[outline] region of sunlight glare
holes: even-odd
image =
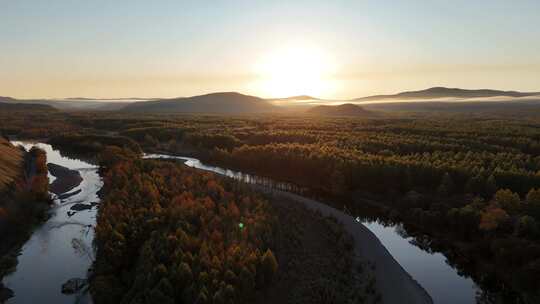
[[[335,72],[336,67],[331,57],[326,53],[317,48],[307,47],[300,48],[286,48],[277,50],[262,57],[255,67],[255,71],[259,78],[255,85],[256,90],[267,96],[276,97],[287,97],[301,95],[310,95],[316,97],[332,93],[335,89],[335,84],[332,77]]]

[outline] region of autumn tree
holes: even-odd
[[[528,213],[535,217],[536,219],[540,219],[540,189],[538,188],[534,188],[529,191],[526,197],[526,207],[528,211]]]
[[[492,231],[497,229],[502,222],[506,221],[509,217],[507,212],[501,208],[497,206],[492,204],[485,209],[481,214],[480,222],[479,227],[481,230],[488,231]]]
[[[507,189],[501,189],[496,192],[493,199],[494,199],[495,204],[496,203],[502,208],[506,211],[511,214],[515,213],[519,210],[521,202],[518,194],[512,192],[511,190]]]

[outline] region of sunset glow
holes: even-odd
[[[299,0],[291,1],[91,0],[0,0],[0,304],[155,303],[247,304],[358,303],[411,304],[540,304],[540,38],[540,0],[427,1],[423,0]]]
[[[336,64],[330,55],[315,47],[299,47],[295,48],[287,48],[277,50],[263,56],[255,66],[255,73],[259,78],[255,83],[255,90],[267,96],[284,97],[300,95],[309,95],[318,96],[331,94],[336,88],[336,84],[332,77],[336,72]]]
[[[20,98],[63,98],[67,97],[112,98],[138,97],[167,98],[205,94],[212,92],[234,91],[267,98],[309,95],[325,99],[347,100],[366,96],[441,86],[471,89],[490,88],[505,90],[536,91],[540,80],[540,43],[537,38],[540,32],[539,1],[527,0],[517,2],[497,0],[489,1],[364,1],[219,1],[208,4],[186,1],[161,1],[157,4],[146,1],[77,1],[56,0],[52,1],[3,1],[0,11],[0,38],[3,44],[0,59],[0,91],[2,95]],[[494,27],[500,30],[493,34]]]

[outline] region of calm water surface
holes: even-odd
[[[37,228],[22,249],[15,272],[5,277],[3,281],[6,286],[13,290],[15,296],[6,303],[15,304],[53,303],[57,304],[70,303],[91,303],[88,293],[84,292],[72,295],[65,295],[61,293],[61,285],[71,278],[85,278],[88,270],[94,258],[94,252],[92,244],[97,211],[95,207],[90,210],[78,211],[70,217],[67,212],[74,203],[83,203],[100,202],[97,194],[103,183],[97,172],[97,167],[86,162],[62,156],[48,144],[12,141],[12,143],[21,145],[28,149],[35,145],[46,151],[48,163],[53,163],[79,171],[83,179],[82,183],[72,191],[82,191],[64,200],[54,199],[54,205],[50,211],[50,217],[41,227]]]
[[[476,303],[476,292],[479,290],[473,280],[459,275],[456,270],[449,265],[445,256],[440,253],[430,253],[423,250],[411,243],[414,239],[411,237],[403,237],[400,232],[401,226],[385,226],[377,222],[363,222],[364,225],[373,232],[392,255],[398,262],[431,296],[435,303],[449,304],[460,303]]]

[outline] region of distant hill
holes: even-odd
[[[370,111],[385,112],[414,112],[418,113],[427,112],[455,113],[476,114],[492,114],[500,116],[507,116],[511,115],[524,117],[530,115],[540,115],[540,97],[537,99],[520,100],[512,99],[505,101],[474,101],[452,102],[429,101],[391,102],[375,103],[363,104],[363,107]]]
[[[275,112],[278,108],[262,98],[242,94],[234,92],[222,92],[183,98],[165,99],[143,102],[138,102],[127,105],[123,110],[130,112],[161,113],[216,113],[231,114],[256,113]]]
[[[10,97],[0,96],[0,102],[15,102],[18,100]]]
[[[49,105],[40,104],[26,103],[20,103],[4,102],[0,102],[0,110],[11,111],[28,111],[32,110],[37,111],[35,110],[44,111],[55,111],[57,110],[53,107]]]
[[[81,110],[104,111],[112,111],[120,109],[124,107],[131,102],[135,100],[131,99],[123,101],[125,99],[111,99],[107,100],[89,99],[76,99],[72,98],[70,99],[17,99],[9,97],[4,97],[0,96],[0,102],[12,104],[18,104],[22,105],[29,104],[50,106],[59,110]]]
[[[299,96],[294,96],[282,98],[272,98],[267,100],[284,100],[282,101],[289,100],[319,100],[319,98],[317,98],[307,95],[297,95]]]
[[[347,104],[337,105],[336,106],[324,105],[316,106],[308,110],[307,113],[312,114],[318,115],[339,116],[372,116],[376,113],[366,110],[363,107],[348,103]]]
[[[523,97],[539,95],[540,97],[540,92],[529,92],[505,91],[485,89],[471,90],[455,88],[437,87],[427,89],[418,91],[409,91],[391,95],[376,95],[354,99],[354,101],[360,102],[363,101],[388,100],[434,99],[441,98],[471,98],[494,97],[500,96],[505,97]]]

